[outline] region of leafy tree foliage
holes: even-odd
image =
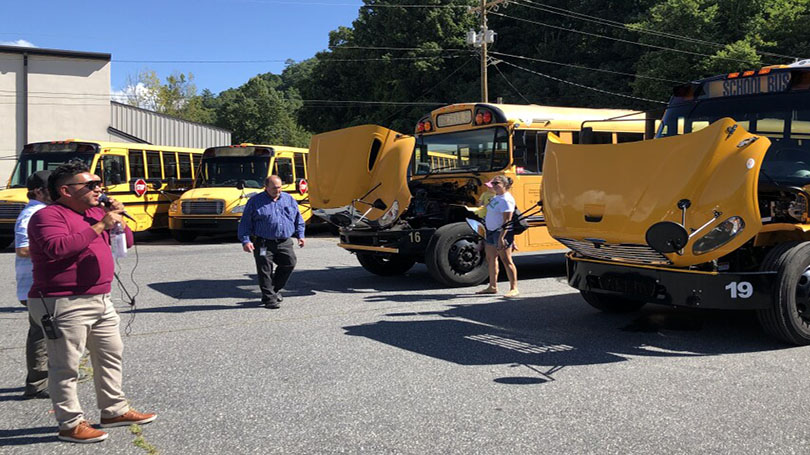
[[[555,0],[516,0],[500,5],[488,15],[489,27],[497,32],[496,42],[490,47],[489,74],[490,103],[500,99],[507,103],[645,109],[662,107],[674,86],[707,76],[793,61],[793,56],[810,58],[810,0]],[[289,63],[281,75],[260,74],[241,86],[215,95],[207,90],[197,96],[191,74],[174,74],[161,83],[153,71],[138,75],[155,109],[192,120],[213,123],[234,131],[234,140],[307,146],[310,132],[320,132],[365,123],[381,124],[402,132],[410,132],[417,120],[440,105],[480,100],[480,51],[465,44],[466,31],[479,29],[480,16],[466,7],[481,5],[479,0],[366,0],[351,27],[341,27],[329,33],[329,48],[304,61]],[[416,4],[426,6],[418,8],[405,7]]]

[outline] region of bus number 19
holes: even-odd
[[[741,298],[744,299],[750,298],[753,294],[753,285],[749,282],[744,281],[742,282],[731,282],[724,288],[730,292],[730,297],[733,299]]]

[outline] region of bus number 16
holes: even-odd
[[[750,298],[753,294],[753,285],[749,282],[744,281],[742,282],[731,282],[724,288],[730,292],[730,297],[733,299],[741,298],[744,299]]]

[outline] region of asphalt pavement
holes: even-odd
[[[810,375],[809,348],[788,347],[763,335],[753,314],[744,312],[686,311],[648,305],[635,314],[608,315],[591,308],[565,283],[562,257],[517,256],[521,297],[513,300],[473,294],[475,288],[448,289],[433,282],[422,264],[401,277],[376,277],[361,269],[353,256],[336,246],[336,240],[324,234],[309,239],[305,248],[296,250],[299,260],[280,310],[260,307],[252,257],[230,240],[204,239],[194,244],[179,244],[170,239],[146,236],[119,266],[127,292],[137,293],[134,311],[124,302],[118,285],[112,290],[122,321],[125,349],[124,389],[134,409],[158,413],[158,420],[142,427],[140,439],[127,427],[110,429],[110,439],[98,444],[82,445],[59,442],[49,400],[22,400],[27,312],[14,298],[14,251],[0,252],[0,453],[41,454],[144,454],[151,448],[163,454],[188,453],[388,454],[665,453],[809,453],[810,396],[802,393]],[[98,422],[91,373],[85,369],[78,391],[89,420]]]

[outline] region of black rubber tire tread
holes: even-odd
[[[448,257],[449,247],[462,238],[468,238],[473,239],[475,235],[465,221],[441,226],[432,236],[425,253],[425,263],[432,277],[441,283],[449,287],[461,287],[478,285],[488,279],[488,271],[486,259],[478,267],[463,275],[456,274],[450,266]],[[484,250],[479,253],[485,255]]]
[[[170,233],[172,238],[179,242],[184,243],[190,243],[194,241],[197,237],[198,233],[193,231],[177,230],[171,230]]]
[[[596,293],[587,291],[580,291],[583,298],[588,304],[597,309],[607,313],[628,313],[637,311],[646,304],[646,302],[630,299],[620,296]]]
[[[364,269],[374,274],[381,276],[391,276],[402,275],[412,268],[416,261],[412,258],[393,254],[378,253],[358,252],[356,255],[359,262]]]
[[[773,292],[772,301],[774,305],[770,308],[757,311],[758,320],[766,333],[789,344],[798,345],[810,345],[810,325],[804,323],[795,312],[795,285],[793,278],[798,272],[799,276],[810,263],[810,242],[787,242],[776,246],[769,251],[761,265],[761,270],[778,272],[776,285]]]

